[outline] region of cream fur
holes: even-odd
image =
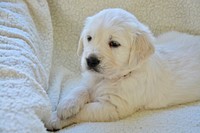
[[[167,107],[173,105],[195,101],[200,99],[200,37],[176,32],[172,32],[166,33],[154,39],[154,38],[148,28],[137,20],[133,15],[121,9],[106,9],[93,16],[88,18],[80,38],[78,54],[82,56],[81,64],[83,72],[82,84],[78,87],[70,92],[63,101],[59,103],[57,110],[52,116],[51,120],[45,125],[50,129],[59,129],[74,123],[92,121],[96,122],[101,121],[115,121],[126,117],[132,114],[139,109],[151,109]],[[87,70],[86,58],[91,54],[95,54],[101,61],[99,69],[99,73]],[[110,38],[120,43],[122,45],[117,48],[110,48],[108,45]],[[89,43],[87,39],[88,34],[93,38]]]

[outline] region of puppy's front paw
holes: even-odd
[[[60,103],[58,105],[57,109],[57,113],[58,117],[62,120],[66,120],[67,118],[72,117],[72,116],[77,114],[80,110],[81,108],[81,103],[77,100],[79,99],[73,98],[68,98],[66,99]]]
[[[62,128],[61,121],[57,116],[57,112],[53,112],[53,113],[50,119],[46,122],[45,123],[45,127],[50,131],[56,131]]]

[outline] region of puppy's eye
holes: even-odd
[[[89,42],[93,39],[92,38],[89,34],[87,37],[88,42]]]
[[[111,48],[116,48],[122,45],[116,41],[111,41],[110,40],[109,45]]]

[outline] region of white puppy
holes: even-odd
[[[86,122],[115,121],[129,116],[139,109],[150,109],[161,108],[173,105],[195,101],[200,99],[200,37],[174,32],[167,33],[155,39],[154,38],[148,28],[137,20],[133,15],[121,9],[106,9],[87,19],[86,23],[81,35],[78,49],[78,53],[82,55],[81,64],[83,72],[82,85],[72,90],[70,94],[58,105],[57,112],[55,112],[51,119],[46,125],[48,129],[60,129],[73,123]]]

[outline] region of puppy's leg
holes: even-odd
[[[48,131],[56,131],[63,128],[63,127],[68,126],[74,123],[74,119],[71,118],[66,120],[62,120],[57,116],[57,112],[56,111],[52,113],[51,118],[47,121],[45,121],[45,127],[46,127]]]
[[[66,119],[78,113],[83,106],[88,102],[90,101],[89,97],[89,93],[88,93],[87,89],[85,89],[80,87],[78,88],[77,88],[71,91],[67,96],[67,97],[62,100],[58,105],[57,109],[57,113],[58,117],[62,120],[62,119]]]
[[[64,127],[68,126],[75,123],[86,122],[101,122],[112,121],[119,120],[119,119],[127,116],[130,115],[129,111],[127,111],[121,108],[121,109],[112,104],[108,102],[95,102],[86,104],[85,105],[80,111],[78,114],[65,120],[62,120],[58,118],[54,118],[53,122],[52,120],[50,128],[55,129],[60,129]],[[122,110],[124,110],[124,111],[122,113]]]
[[[104,102],[94,102],[86,104],[85,105],[77,115],[73,118],[75,123],[84,122],[90,122],[88,121],[95,122],[112,121],[118,120],[120,117],[119,108],[116,106],[108,102],[102,101]]]

